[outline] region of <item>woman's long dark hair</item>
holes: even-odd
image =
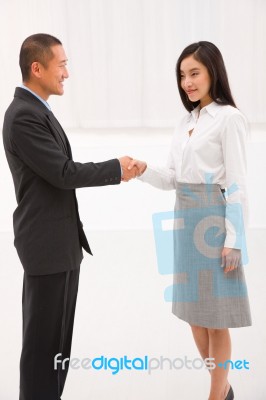
[[[213,43],[206,41],[199,41],[201,42],[194,43],[185,48],[178,59],[176,66],[176,74],[178,87],[181,99],[185,107],[188,111],[192,111],[201,101],[191,102],[181,86],[181,79],[180,66],[182,61],[189,56],[193,55],[193,57],[207,68],[211,79],[211,85],[209,94],[213,101],[219,104],[226,105],[236,106],[231,93],[227,74],[222,55],[218,48]]]

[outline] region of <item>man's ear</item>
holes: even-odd
[[[37,78],[40,78],[41,77],[42,67],[40,63],[38,62],[33,62],[31,65],[31,71],[33,75]]]

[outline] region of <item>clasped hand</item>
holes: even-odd
[[[126,156],[119,158],[119,159],[122,170],[122,176],[121,180],[124,182],[127,182],[132,179],[142,175],[143,174],[147,167],[147,166],[146,162],[136,160],[128,156]]]

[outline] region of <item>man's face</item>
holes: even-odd
[[[54,56],[48,63],[46,67],[40,65],[40,71],[41,73],[39,81],[40,88],[42,93],[42,97],[47,100],[50,95],[63,95],[64,91],[64,80],[68,78],[69,74],[67,68],[67,58],[64,50],[61,45],[56,45],[51,47]]]

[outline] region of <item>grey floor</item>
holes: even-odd
[[[162,276],[158,272],[152,231],[88,232],[94,252],[94,257],[85,256],[82,267],[73,342],[72,358],[93,358],[102,356],[119,358],[127,355],[129,359],[147,356],[151,359],[169,358],[172,362],[175,358],[192,360],[198,357],[188,326],[172,315],[170,304],[165,302],[163,296],[164,288],[171,283],[171,276]],[[63,400],[105,400],[110,398],[118,400],[164,400],[207,398],[209,379],[208,373],[204,369],[170,369],[170,362],[164,361],[162,369],[156,369],[149,372],[145,370],[123,370],[114,375],[111,370],[74,369],[70,370]],[[250,264],[246,268],[253,318],[253,327],[232,330],[233,351],[232,360],[247,360],[250,364],[250,370],[231,370],[230,378],[235,390],[237,399],[246,400],[253,398],[257,400],[264,400],[266,391],[264,366],[266,334],[265,291],[265,271],[262,261],[266,256],[265,244],[266,230],[251,230],[249,234]],[[21,299],[22,271],[12,244],[12,235],[2,233],[0,237],[0,260],[1,264],[0,295],[1,334],[0,351],[1,356],[0,373],[0,400],[14,400],[18,398],[18,365],[21,342]],[[151,365],[157,366],[155,359]],[[178,361],[177,368],[182,364]]]

